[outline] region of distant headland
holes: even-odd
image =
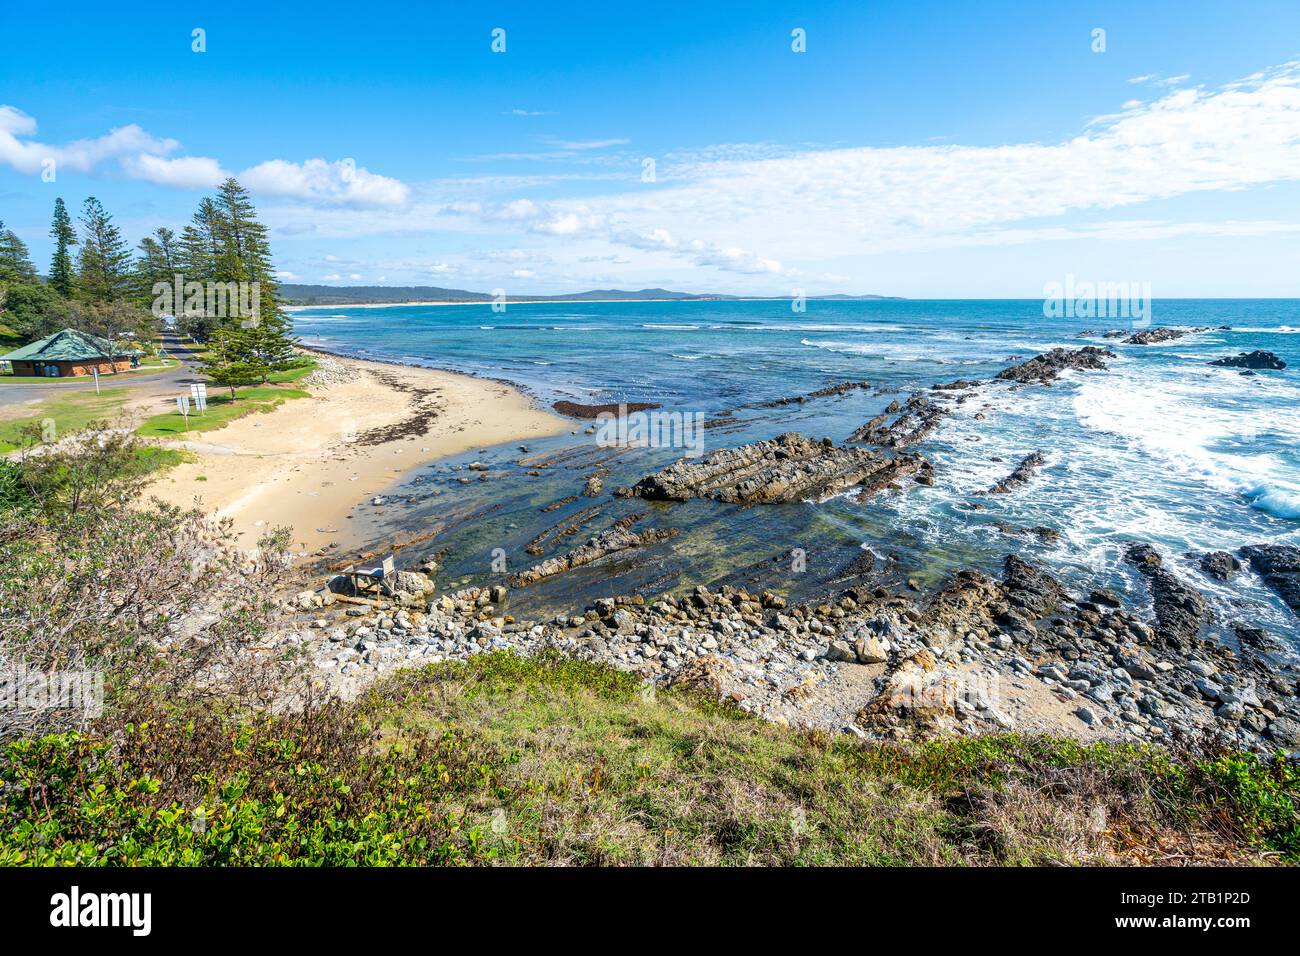
[[[280,286],[280,293],[288,304],[300,306],[453,303],[486,303],[496,300],[497,296],[487,293],[427,286],[340,286],[297,284],[290,283]],[[508,302],[657,301],[701,301],[787,299],[791,296],[754,296],[679,292],[655,288],[634,291],[607,289],[552,295],[508,295],[501,298]],[[818,300],[901,300],[897,296],[832,294],[806,296]]]

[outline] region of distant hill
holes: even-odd
[[[485,302],[493,300],[490,295],[463,290],[421,286],[337,286],[294,284],[282,284],[279,289],[288,303],[299,305],[337,305],[371,303],[434,302]]]
[[[330,286],[286,283],[279,287],[288,305],[319,305],[396,304],[418,302],[446,302],[479,303],[493,301],[490,294],[465,290],[425,286]],[[655,288],[632,291],[605,289],[558,295],[529,295],[507,296],[507,301],[588,301],[605,300],[622,301],[635,300],[668,301],[733,300],[745,298],[774,298],[783,299],[788,297],[759,296],[749,297],[731,295],[686,293]],[[878,295],[838,295],[808,296],[813,299],[840,300],[881,300],[898,298]]]

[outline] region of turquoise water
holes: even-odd
[[[902,574],[935,580],[959,565],[995,569],[1010,550],[1043,562],[1077,588],[1101,583],[1137,594],[1141,587],[1119,558],[1125,540],[1152,541],[1219,606],[1225,622],[1257,623],[1300,644],[1296,618],[1250,574],[1225,585],[1202,576],[1186,553],[1300,538],[1300,300],[1156,300],[1151,324],[1213,328],[1163,345],[1128,346],[1095,333],[1128,326],[1127,320],[1044,318],[1041,301],[950,301],[810,302],[796,313],[788,301],[738,302],[510,304],[502,314],[485,305],[350,309],[329,307],[295,311],[296,330],[304,342],[347,354],[448,368],[510,380],[548,404],[561,397],[581,402],[654,401],[671,410],[734,415],[741,425],[707,432],[706,451],[794,430],[839,441],[895,398],[955,378],[988,379],[1010,363],[1056,346],[1105,345],[1119,354],[1107,372],[1069,374],[1051,387],[988,386],[959,406],[921,450],[936,464],[936,485],[863,505],[847,497],[777,508],[737,509],[705,502],[655,508],[649,523],[680,527],[684,535],[652,556],[536,591],[542,606],[596,591],[662,588],[682,576],[719,579],[743,571],[766,582],[810,589],[865,546]],[[500,546],[516,567],[542,559],[521,549],[541,529],[594,504],[590,498],[555,512],[539,513],[540,505],[577,492],[582,476],[550,471],[519,490],[519,481],[458,486],[456,469],[474,456],[523,474],[518,450],[512,446],[433,466],[409,488],[413,499],[400,514],[376,518],[376,531],[416,530],[450,514],[493,508],[492,513],[442,537],[453,573],[483,575],[491,548]],[[1288,369],[1249,377],[1205,363],[1254,348],[1273,351],[1290,363]],[[982,498],[984,491],[1034,449],[1048,458],[1040,476],[1014,495]],[[619,457],[605,486],[631,482],[683,453],[658,448]],[[874,389],[777,409],[752,406],[844,381],[866,379]],[[601,501],[605,510],[559,551],[645,503]],[[1062,537],[1054,544],[1000,532],[996,524],[1054,527]],[[795,547],[807,552],[811,574],[786,574],[785,557]],[[595,441],[582,433],[530,445],[530,453]],[[971,511],[972,500],[988,503],[988,511]]]

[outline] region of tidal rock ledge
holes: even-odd
[[[836,448],[829,438],[818,442],[792,431],[772,439],[714,452],[700,459],[682,459],[660,471],[642,478],[636,485],[616,491],[620,497],[638,497],[649,500],[678,501],[702,498],[741,504],[780,503],[823,498],[860,485],[880,489],[907,475],[919,480],[931,472],[929,462],[919,456],[902,454],[891,457],[863,448]]]

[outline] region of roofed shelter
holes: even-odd
[[[140,352],[115,346],[106,339],[70,328],[66,328],[45,338],[31,343],[0,357],[0,361],[10,361],[14,376],[63,377],[90,375],[96,370],[103,374],[138,367]]]

